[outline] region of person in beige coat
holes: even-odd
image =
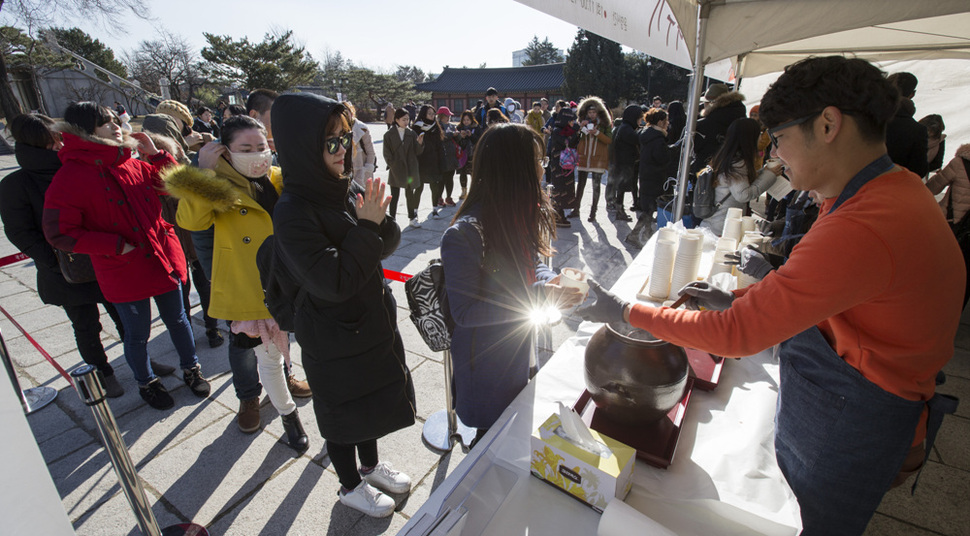
[[[947,165],[929,179],[926,185],[935,196],[949,186],[946,193],[940,203],[940,207],[951,226],[959,223],[970,211],[970,144],[963,144],[957,150],[955,155]],[[967,240],[957,236],[963,254],[966,265],[970,271],[970,245]],[[970,300],[970,276],[968,276],[968,286],[965,291],[964,308]]]
[[[352,124],[351,125],[353,137],[353,180],[363,187],[366,187],[366,181],[373,178],[373,174],[376,166],[376,156],[370,132],[366,124],[356,118],[356,110],[350,101],[344,101],[343,104],[350,112]]]
[[[579,105],[577,116],[580,126],[580,140],[577,147],[576,207],[567,217],[577,217],[589,175],[592,174],[593,190],[593,198],[588,221],[595,222],[596,212],[600,197],[602,177],[608,166],[608,158],[609,146],[612,142],[612,117],[601,98],[593,96],[582,99]]]

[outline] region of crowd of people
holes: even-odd
[[[168,410],[175,402],[157,377],[176,368],[150,359],[147,348],[154,302],[177,352],[184,383],[199,398],[211,393],[197,357],[188,296],[190,277],[200,297],[207,342],[213,347],[224,345],[223,321],[241,432],[260,430],[259,397],[264,387],[281,418],[288,445],[301,454],[310,446],[293,397],[312,397],[318,426],[340,483],[339,502],[378,518],[394,512],[394,495],[409,492],[412,480],[379,458],[378,440],[415,422],[415,392],[397,322],[397,305],[380,265],[401,243],[396,214],[403,189],[409,226],[422,227],[418,213],[425,184],[429,185],[433,219],[456,207],[440,248],[454,329],[452,344],[456,412],[481,438],[528,381],[535,344],[530,312],[548,305],[570,310],[585,298],[540,260],[553,254],[556,234],[578,216],[588,183],[594,192],[587,221],[596,225],[603,183],[606,215],[615,222],[632,222],[624,197],[630,192],[636,221],[625,241],[637,250],[647,244],[674,190],[688,123],[682,101],[632,104],[613,110],[600,97],[532,102],[530,111],[490,87],[477,106],[456,114],[446,106],[386,107],[387,130],[380,142],[388,180],[383,182],[370,127],[356,118],[354,105],[314,95],[253,90],[244,106],[190,107],[168,99],[143,119],[141,133],[125,130],[127,112],[91,102],[73,103],[60,124],[40,114],[27,114],[10,121],[20,170],[0,181],[0,212],[9,240],[35,261],[40,299],[65,308],[83,360],[97,367],[109,398],[125,394],[101,345],[99,303],[115,322],[140,395],[153,409]],[[856,430],[844,431],[868,466],[812,434],[829,428],[829,413],[810,423],[800,415],[816,415],[805,391],[779,414],[777,452],[782,470],[799,499],[807,533],[826,534],[833,522],[862,529],[892,480],[917,470],[924,462],[925,402],[933,398],[933,380],[948,358],[960,306],[952,291],[966,283],[970,204],[970,144],[943,166],[945,127],[938,114],[914,121],[916,78],[907,73],[884,74],[862,60],[816,58],[792,65],[748,116],[742,94],[721,83],[708,87],[694,137],[690,174],[712,172],[715,204],[709,218],[684,220],[719,235],[728,209],[744,210],[784,176],[794,191],[769,203],[761,229],[773,239],[767,251],[743,252],[741,270],[758,274],[759,284],[732,293],[699,283],[684,288],[699,313],[629,304],[591,281],[596,301],[579,311],[589,320],[629,322],[667,340],[728,356],[745,356],[782,342],[782,382],[829,384],[854,412],[853,392],[876,389],[889,409],[873,414],[853,413],[847,422],[884,442],[876,455]],[[269,236],[300,288],[292,329],[301,348],[305,382],[291,372],[289,335],[268,310],[256,252]],[[58,266],[60,254],[89,257],[95,280],[68,284]],[[926,278],[925,260],[939,266],[937,277]],[[812,359],[824,359],[823,370],[809,370]],[[947,190],[939,205],[930,196]]]

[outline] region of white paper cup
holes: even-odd
[[[569,267],[561,269],[561,286],[568,288],[575,288],[579,289],[581,294],[586,295],[589,289],[588,276],[585,272],[574,268],[567,268]]]
[[[727,213],[727,219],[741,219],[743,216],[743,209],[736,207],[731,207],[733,208],[728,208]]]
[[[648,293],[651,297],[660,299],[666,298],[669,293],[671,275],[673,268],[677,243],[669,240],[659,239],[654,252],[654,256],[648,288]]]
[[[732,238],[728,237],[722,237],[717,240],[715,251],[735,251],[737,248],[738,242]]]
[[[725,264],[721,262],[714,262],[710,273],[709,278],[715,275],[725,273],[731,273],[733,266]]]
[[[658,231],[658,240],[667,240],[675,242],[679,239],[679,235],[677,231],[672,227],[664,227]]]
[[[722,237],[730,238],[739,241],[743,237],[742,228],[742,223],[740,218],[730,218],[725,220],[722,233]]]
[[[742,222],[742,232],[749,232],[756,231],[756,219],[751,216],[744,216],[741,218]]]

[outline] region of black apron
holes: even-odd
[[[925,451],[928,457],[944,414],[955,412],[957,399],[936,393],[929,402],[908,400],[888,392],[866,378],[836,353],[817,327],[813,326],[781,344],[780,387],[777,410],[775,447],[778,464],[799,502],[805,535],[858,535],[864,532],[870,519],[898,473],[908,453],[924,407],[929,406]],[[868,182],[893,168],[893,162],[885,154],[859,172],[847,185],[829,212],[833,212]]]

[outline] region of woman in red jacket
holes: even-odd
[[[124,350],[143,399],[156,409],[167,409],[175,405],[173,400],[152,369],[147,352],[147,346],[152,318],[149,298],[153,298],[179,355],[184,381],[195,395],[205,398],[211,389],[199,368],[191,326],[184,312],[180,288],[186,281],[186,262],[172,225],[162,220],[159,196],[165,191],[158,174],[161,169],[176,162],[170,154],[158,150],[145,133],[124,134],[113,111],[91,102],[82,102],[70,105],[64,115],[66,124],[61,126],[64,146],[59,153],[62,164],[46,193],[43,217],[44,232],[49,242],[58,249],[90,255],[98,283],[108,301],[115,304],[125,329]],[[132,158],[132,150],[137,149],[149,162]]]

